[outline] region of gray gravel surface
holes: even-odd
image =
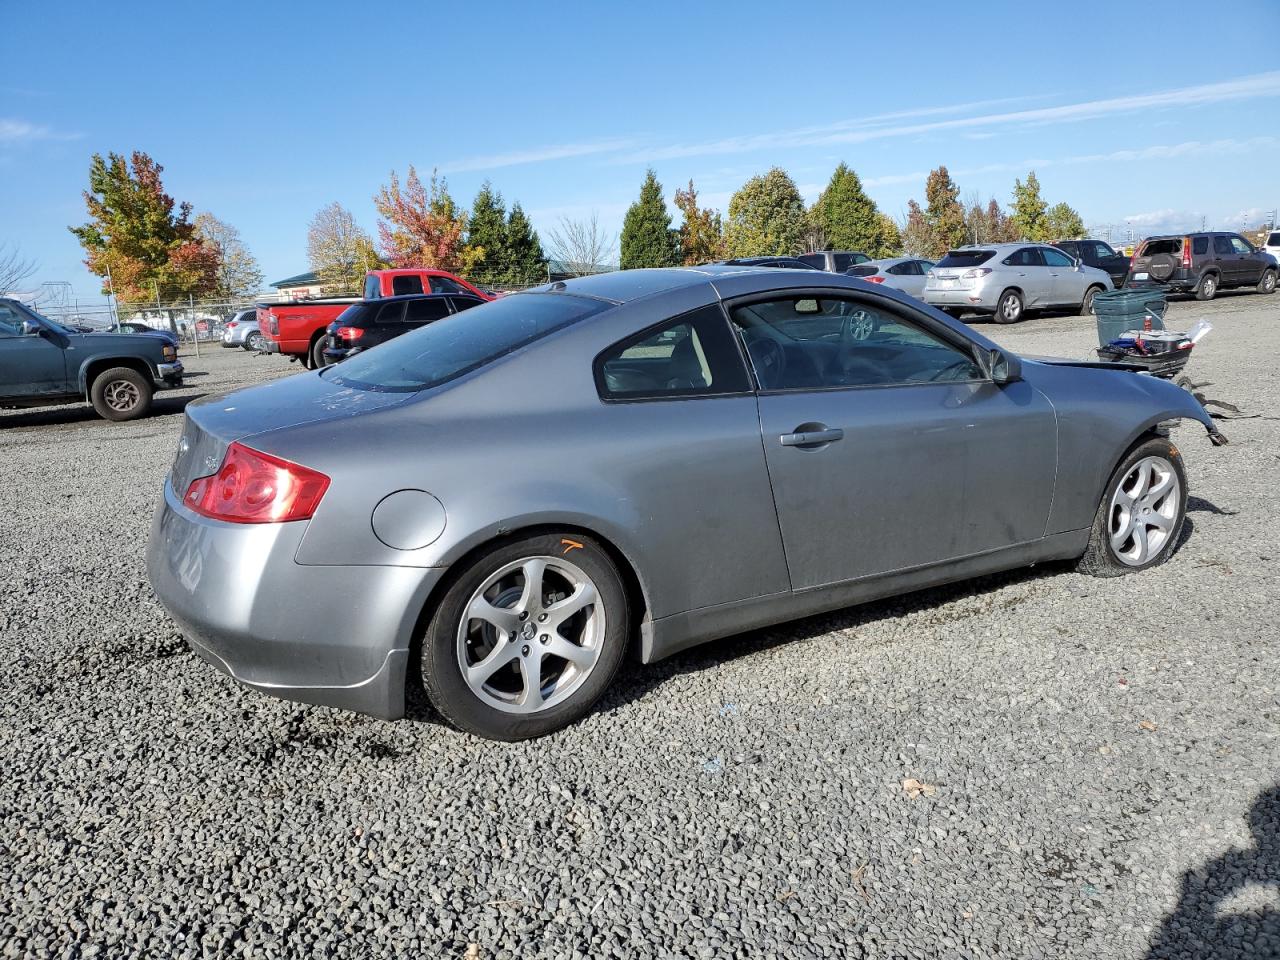
[[[1228,294],[1215,304],[1175,303],[1171,324],[1206,316],[1218,326],[1194,357],[1190,372],[1259,417],[1223,423],[1232,445],[1214,450],[1198,426],[1174,434],[1187,459],[1193,496],[1186,540],[1168,565],[1143,575],[1096,581],[1057,567],[1020,571],[721,641],[650,668],[629,667],[601,708],[573,728],[538,742],[504,746],[444,729],[424,711],[398,724],[276,701],[241,689],[188,652],[147,586],[142,555],[153,502],[177,441],[182,398],[297,371],[279,359],[226,351],[189,359],[190,389],[163,397],[158,416],[122,426],[97,420],[86,407],[0,414],[0,957],[1089,957],[1280,957],[1280,680],[1276,667],[1279,525],[1275,494],[1280,455],[1280,298]],[[1014,328],[980,328],[1020,352],[1087,355],[1093,333],[1082,317],[1036,318]]]

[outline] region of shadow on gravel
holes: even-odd
[[[40,408],[21,412],[0,414],[0,429],[14,429],[65,426],[86,423],[99,423],[106,429],[117,425],[100,417],[88,403],[78,403],[64,406]],[[152,419],[183,413],[189,403],[200,398],[203,394],[185,394],[181,396],[174,396],[158,393],[154,398],[151,410],[147,415],[134,423],[142,423]]]
[[[1254,843],[1249,849],[1234,849],[1184,874],[1180,886],[1178,903],[1153,938],[1146,960],[1225,960],[1246,957],[1280,957],[1280,911],[1258,896],[1266,891],[1273,905],[1280,888],[1280,784],[1260,793],[1247,816]],[[1238,896],[1242,901],[1233,909],[1231,901]]]
[[[629,661],[623,667],[615,683],[602,699],[596,710],[608,711],[638,699],[676,675],[699,672],[738,658],[786,644],[808,641],[836,631],[849,631],[880,621],[923,611],[936,611],[935,624],[951,623],[1018,606],[1031,598],[1030,593],[998,599],[993,596],[1001,588],[1057,577],[1071,568],[1069,563],[1054,562],[1000,573],[902,595],[716,640],[650,665]],[[957,610],[942,612],[937,609],[964,598],[991,601],[967,605]]]

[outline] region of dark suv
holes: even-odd
[[[1113,249],[1107,242],[1094,239],[1068,240],[1054,241],[1052,245],[1088,266],[1103,270],[1111,277],[1114,286],[1118,289],[1124,284],[1130,265],[1129,258]]]
[[[1198,300],[1211,300],[1220,289],[1253,286],[1260,294],[1274,293],[1277,281],[1277,260],[1270,255],[1257,250],[1239,234],[1223,232],[1204,232],[1177,236],[1159,236],[1146,239],[1135,253],[1125,286],[1149,284],[1165,286],[1172,292],[1193,292]]]
[[[322,351],[326,364],[338,362],[350,356],[453,314],[481,305],[484,301],[468,292],[452,294],[427,294],[405,295],[360,301],[347,308],[327,328],[327,344]]]
[[[182,386],[183,370],[174,346],[161,337],[132,334],[104,333],[84,334],[41,316],[14,299],[0,299],[0,408],[20,408],[89,401],[101,417],[116,421],[132,420],[148,412],[155,389]]]

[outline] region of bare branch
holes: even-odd
[[[17,248],[9,249],[0,245],[0,296],[14,291],[17,286],[35,274],[37,267],[35,261],[22,259]]]
[[[605,234],[599,227],[597,214],[594,210],[588,220],[571,220],[562,216],[557,227],[548,233],[548,249],[553,259],[561,261],[566,272],[574,276],[582,276],[602,272],[613,258],[616,250],[616,236]]]

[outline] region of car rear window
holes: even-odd
[[[320,372],[325,378],[345,387],[383,392],[417,392],[442,384],[513,352],[553,332],[611,307],[609,302],[567,294],[525,293],[510,295],[459,314],[455,314],[352,357]]]
[[[954,267],[973,267],[983,264],[995,256],[995,251],[989,250],[954,250],[947,253],[935,266],[939,268]]]
[[[844,271],[851,276],[868,276],[876,274],[879,268],[875,265],[869,264],[861,264]]]
[[[1273,232],[1268,235],[1266,242],[1266,246],[1276,246],[1280,245],[1280,232]]]
[[[826,268],[826,256],[822,253],[815,253],[802,255],[796,258],[806,264],[821,270]]]
[[[372,305],[364,303],[359,303],[346,308],[335,318],[335,322],[346,325],[355,326],[363,326],[366,320],[370,320],[374,309]]]
[[[1142,250],[1142,256],[1151,256],[1169,254],[1177,254],[1181,252],[1182,238],[1161,238],[1147,241]]]

